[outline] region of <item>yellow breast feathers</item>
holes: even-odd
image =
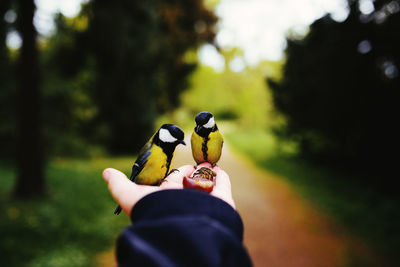
[[[197,164],[199,164],[206,161],[214,165],[219,159],[221,155],[222,151],[223,140],[222,136],[218,130],[209,134],[208,138],[203,138],[195,132],[192,133],[191,140],[192,154]]]

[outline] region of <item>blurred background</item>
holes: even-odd
[[[222,167],[233,177],[235,162],[243,161],[244,176],[256,170],[260,184],[266,182],[266,192],[251,187],[236,198],[245,223],[245,242],[256,266],[319,266],[399,266],[400,224],[397,179],[399,135],[395,125],[399,123],[400,65],[400,0],[247,0],[149,0],[145,1],[65,0],[0,0],[0,204],[0,266],[112,266],[115,240],[119,233],[129,222],[128,217],[112,215],[115,205],[101,177],[103,168],[114,167],[128,174],[138,150],[161,124],[167,122],[181,126],[189,137],[194,126],[194,116],[204,109],[214,114],[229,149],[224,151]],[[302,253],[303,246],[293,248],[291,239],[271,255],[267,252],[288,233],[281,229],[282,235],[266,233],[268,211],[263,215],[252,207],[293,207],[304,202],[294,214],[283,208],[278,208],[280,219],[291,223],[302,217],[302,223],[291,229],[296,232],[315,224],[309,232],[317,237],[307,245],[318,247],[320,239],[332,240],[340,236],[340,244],[355,243],[350,250],[336,245],[335,261],[324,258],[317,248],[310,248],[311,254]],[[309,261],[285,262],[298,254],[306,254]],[[274,200],[262,202],[263,197],[285,191]],[[322,224],[327,230],[321,239],[318,232]],[[233,182],[234,188],[248,188],[239,182]],[[261,196],[253,203],[246,201],[257,194]],[[256,229],[252,223],[266,225]]]

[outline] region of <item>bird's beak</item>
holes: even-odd
[[[182,141],[179,141],[179,143],[186,146],[186,144],[184,140],[180,140]]]

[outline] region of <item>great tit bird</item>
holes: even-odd
[[[219,131],[212,114],[208,112],[201,112],[195,117],[196,126],[193,133],[191,137],[191,145],[193,157],[197,164],[204,162],[210,162],[214,167],[220,158],[222,150],[223,142],[223,138]]]
[[[130,180],[138,184],[149,185],[159,185],[168,174],[176,146],[180,144],[186,145],[184,141],[184,133],[178,126],[170,124],[163,124],[160,128],[143,147],[140,151],[137,159],[133,165]],[[121,207],[118,206],[113,213],[118,215],[121,211]]]

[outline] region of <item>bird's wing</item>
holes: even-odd
[[[137,159],[132,167],[132,172],[130,178],[130,180],[134,181],[137,175],[141,172],[151,153],[151,147],[152,143],[149,141],[140,151]]]

